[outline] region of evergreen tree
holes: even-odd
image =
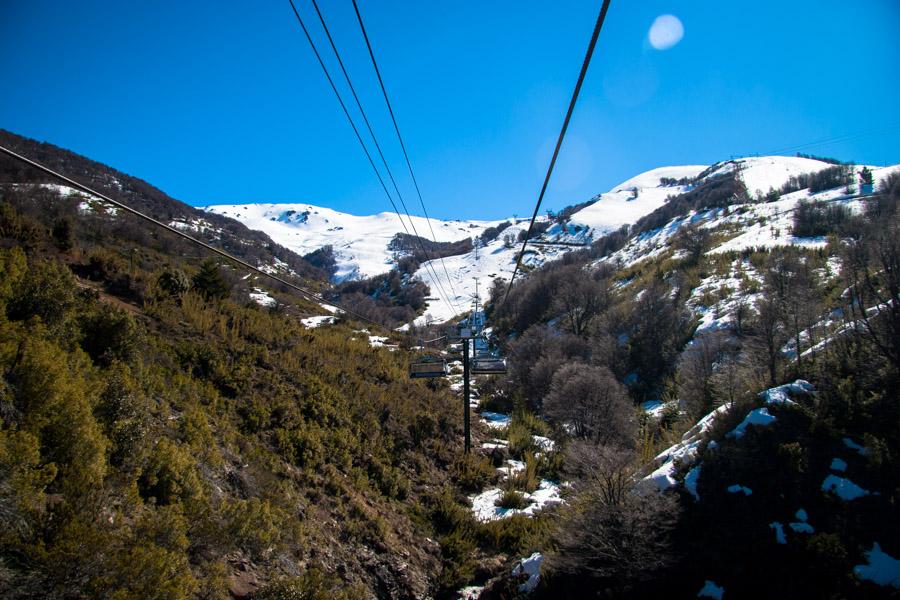
[[[213,259],[207,259],[202,265],[200,271],[193,279],[193,286],[202,296],[208,300],[221,300],[227,298],[230,293],[231,287],[225,279],[217,262]]]

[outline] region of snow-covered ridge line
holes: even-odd
[[[808,158],[772,156],[731,160],[711,165],[670,166],[653,169],[628,179],[592,199],[590,204],[572,214],[566,223],[554,223],[535,241],[549,243],[529,245],[523,262],[533,267],[589,244],[624,225],[630,225],[664,205],[669,197],[679,195],[710,179],[737,171],[751,196],[780,188],[790,177],[831,168],[833,164]],[[365,216],[353,215],[306,203],[285,204],[208,205],[205,210],[231,217],[268,234],[276,242],[303,256],[331,244],[337,264],[336,281],[369,277],[390,271],[396,264],[396,255],[388,246],[396,234],[404,232],[397,214],[388,212]],[[507,281],[511,275],[519,245],[515,241],[528,223],[505,219],[514,223],[493,240],[471,252],[422,265],[415,275],[433,289],[426,311],[421,320],[445,321],[453,317],[453,311],[437,297],[437,287],[429,267],[433,267],[441,287],[452,297],[449,301],[465,310],[469,306],[478,278],[483,296],[495,278]],[[723,252],[751,247],[794,244],[815,247],[824,245],[825,239],[801,239],[790,236],[791,214],[798,200],[807,199],[847,202],[853,208],[859,201],[847,198],[842,188],[810,195],[807,189],[785,195],[778,202],[741,205],[728,212],[718,210],[688,217],[711,229],[723,224],[739,228],[740,233],[710,251]],[[431,238],[432,229],[438,242],[452,242],[480,236],[488,228],[501,224],[503,220],[445,221],[414,216],[412,220],[420,236]],[[685,219],[681,217],[659,231],[644,233],[608,259],[625,266],[662,252]],[[900,167],[872,168],[877,184]]]

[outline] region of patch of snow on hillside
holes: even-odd
[[[852,439],[848,437],[844,437],[842,441],[846,447],[855,451],[861,456],[867,456],[869,452],[868,449],[852,440]]]
[[[480,413],[481,418],[485,421],[488,426],[493,429],[501,429],[507,427],[510,422],[510,416],[506,414],[486,411]]]
[[[521,242],[508,247],[502,238],[506,235],[518,236],[519,232],[527,230],[527,221],[509,227],[497,238],[485,245],[466,253],[424,262],[413,275],[428,284],[431,292],[425,314],[415,320],[416,325],[424,325],[430,321],[443,322],[454,318],[454,310],[463,313],[469,311],[476,288],[476,279],[482,300],[486,298],[494,280],[509,281],[514,269]],[[571,250],[569,246],[541,245],[527,246],[522,262],[527,267],[536,267]],[[441,299],[441,290],[447,295],[450,306]]]
[[[519,514],[526,515],[532,515],[546,508],[562,503],[559,485],[548,480],[541,480],[538,489],[531,493],[523,492],[522,496],[528,504],[524,509],[506,509],[495,505],[503,495],[503,490],[496,488],[490,489],[469,498],[472,504],[472,511],[475,518],[482,522],[486,522],[504,518]]]
[[[728,492],[733,494],[742,493],[746,496],[750,496],[754,492],[749,488],[738,484],[734,484],[727,488]]]
[[[792,383],[786,384],[766,390],[758,395],[769,405],[792,405],[797,403],[790,399],[790,394],[805,395],[815,392],[814,387],[807,381],[799,379]]]
[[[518,589],[523,592],[529,593],[535,590],[540,580],[540,571],[543,560],[542,554],[538,552],[534,552],[533,554],[526,558],[520,560],[512,570],[512,575],[515,577],[523,576],[527,577],[526,581],[519,585]]]
[[[694,288],[687,302],[688,307],[701,319],[694,337],[707,333],[731,327],[735,320],[735,315],[741,306],[752,306],[762,294],[756,293],[740,293],[748,284],[744,282],[756,280],[756,274],[749,262],[738,259],[732,262],[728,276],[712,275],[704,278],[698,286]],[[713,301],[709,302],[710,297]]]
[[[697,465],[692,467],[685,476],[684,481],[684,486],[687,492],[691,494],[698,502],[700,498],[697,487],[702,467],[702,465]]]
[[[265,307],[271,307],[276,305],[277,303],[276,299],[271,296],[265,291],[259,288],[254,288],[253,292],[249,292],[249,297],[258,304]]]
[[[900,588],[900,560],[896,559],[881,550],[879,543],[875,542],[871,550],[864,552],[868,563],[854,567],[854,573],[861,579],[867,580],[884,587],[890,586],[896,588]]]
[[[317,328],[324,325],[332,324],[336,321],[336,317],[329,315],[323,316],[314,316],[301,319],[300,321],[303,326],[309,329]]]
[[[737,427],[725,436],[729,438],[740,438],[744,436],[748,427],[752,425],[755,426],[768,426],[776,420],[775,416],[770,414],[767,408],[763,407],[751,411]]]
[[[812,534],[816,531],[812,526],[805,522],[793,522],[789,524],[789,525],[793,531],[797,533]]]
[[[652,472],[643,478],[639,484],[654,487],[659,491],[663,491],[673,487],[678,483],[674,476],[678,464],[691,465],[696,459],[699,451],[699,447],[708,431],[713,425],[718,417],[728,411],[728,405],[722,405],[704,417],[693,427],[684,434],[680,443],[676,444],[660,453],[654,460],[659,466]]]
[[[833,458],[829,468],[832,470],[839,472],[845,472],[847,468],[848,464],[843,460],[839,458]]]
[[[823,491],[833,493],[843,500],[849,501],[869,495],[869,491],[862,488],[848,479],[835,476],[836,475],[828,475],[823,482],[821,487]]]
[[[784,545],[788,543],[787,542],[784,530],[782,523],[776,521],[769,524],[769,527],[775,531],[776,539],[776,543]]]
[[[484,586],[468,586],[458,590],[459,600],[478,600],[483,592],[485,588]]]
[[[740,171],[739,175],[751,197],[755,197],[758,194],[766,195],[770,188],[779,189],[790,177],[824,170],[833,166],[832,164],[817,160],[798,157],[774,156],[764,156],[736,160],[739,166]]]
[[[703,586],[696,596],[699,598],[710,598],[714,600],[722,600],[724,592],[724,588],[718,585],[714,582],[710,580],[706,580]]]

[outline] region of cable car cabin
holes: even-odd
[[[443,377],[449,374],[447,363],[445,359],[429,357],[417,360],[409,365],[409,374],[410,378],[434,378]]]
[[[502,358],[492,357],[478,357],[473,360],[472,364],[471,373],[478,375],[503,374],[507,373],[507,367],[506,360]]]

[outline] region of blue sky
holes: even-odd
[[[67,2],[32,0],[0,7],[0,127],[71,149],[144,179],[189,204],[305,201],[359,214],[389,210],[389,205],[297,26],[288,2]],[[583,201],[644,170],[669,164],[706,164],[740,154],[800,151],[877,164],[900,162],[900,35],[900,4],[895,0],[813,0],[741,2],[671,2],[613,0],[544,205],[554,209]],[[432,2],[358,0],[431,216],[446,218],[498,218],[531,213],[599,7],[600,1]],[[321,0],[320,4],[411,207],[418,207],[349,0]],[[650,25],[663,14],[673,14],[683,23],[684,37],[670,49],[657,50],[647,41]],[[329,51],[308,0],[296,0],[324,53]]]

